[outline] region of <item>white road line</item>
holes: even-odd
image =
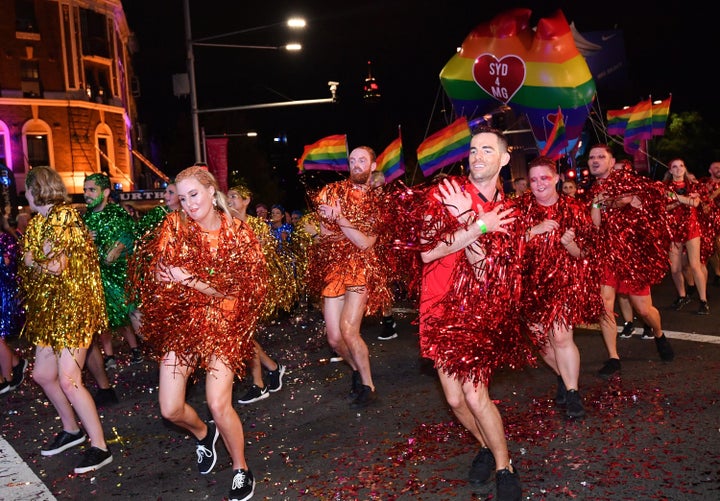
[[[56,499],[41,480],[37,477],[31,469],[4,438],[0,435],[0,501],[30,500],[37,501],[56,501]]]

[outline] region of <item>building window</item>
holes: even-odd
[[[83,56],[94,56],[110,58],[110,46],[108,38],[106,19],[105,15],[97,13],[87,9],[81,9],[80,13],[82,44]]]
[[[34,4],[34,0],[15,0],[15,12],[16,16],[15,20],[16,26],[16,32],[29,33],[39,33],[38,25],[35,14]]]
[[[39,72],[39,61],[33,60],[21,60],[21,86],[23,94],[23,97],[41,97],[41,84]]]
[[[47,134],[32,133],[26,136],[27,152],[28,164],[33,167],[38,166],[50,166],[50,154]]]

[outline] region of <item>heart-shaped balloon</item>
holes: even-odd
[[[540,150],[552,131],[553,122],[547,122],[561,109],[564,120],[566,138],[570,144],[580,136],[594,99],[596,87],[587,63],[577,48],[569,25],[560,9],[551,17],[540,19],[535,29],[529,26],[531,11],[522,7],[503,12],[488,22],[480,24],[466,37],[459,52],[453,55],[440,72],[441,84],[452,102],[455,114],[472,120],[495,110],[501,105],[507,105],[518,115],[526,115]]]
[[[507,104],[524,83],[526,74],[525,62],[519,57],[515,55],[508,55],[498,59],[495,55],[486,53],[479,56],[473,65],[472,72],[473,78],[478,85],[488,94],[499,100],[504,104]]]

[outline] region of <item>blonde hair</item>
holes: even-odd
[[[195,179],[202,185],[207,188],[212,187],[214,188],[214,199],[216,202],[216,207],[220,210],[225,213],[229,220],[233,218],[225,194],[220,191],[218,183],[214,176],[208,171],[207,167],[201,166],[192,166],[183,170],[175,177],[174,184],[178,184],[180,181],[191,178]]]
[[[67,189],[60,176],[56,171],[46,166],[39,166],[33,168],[27,173],[25,181],[26,191],[31,192],[36,206],[52,205],[69,202]]]

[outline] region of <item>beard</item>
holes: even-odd
[[[371,174],[369,170],[368,171],[358,172],[351,172],[350,177],[351,182],[358,185],[367,184]]]
[[[92,210],[103,202],[103,197],[104,196],[100,195],[94,199],[92,199],[86,198],[86,200],[87,208]]]

